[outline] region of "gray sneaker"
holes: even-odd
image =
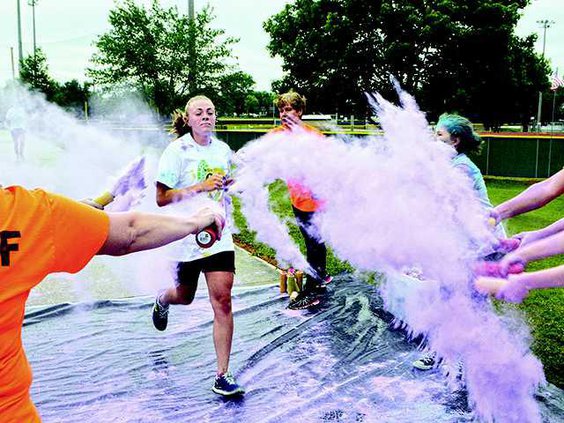
[[[417,360],[412,363],[413,367],[417,369],[425,371],[430,370],[434,368],[437,362],[436,357],[436,352],[430,352],[421,357]]]

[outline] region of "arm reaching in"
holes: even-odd
[[[137,204],[143,197],[143,193],[146,188],[145,173],[145,157],[141,156],[128,165],[114,183],[112,188],[93,199],[89,198],[81,200],[81,202],[95,208],[102,210],[107,206],[113,202],[116,197],[120,197],[128,196],[127,201],[123,201],[121,212],[129,209],[131,205]]]
[[[183,238],[191,234],[195,234],[213,223],[218,227],[218,238],[221,238],[221,232],[225,223],[225,216],[221,211],[204,208],[194,215],[189,217],[171,216],[133,212],[121,213],[108,213],[110,220],[110,225],[108,238],[97,254],[118,256],[159,247]]]
[[[524,191],[515,197],[495,207],[492,212],[492,217],[499,221],[533,210],[538,209],[564,193],[564,168],[551,177],[545,180],[532,185]]]
[[[505,276],[509,273],[509,269],[516,264],[520,263],[524,266],[529,262],[564,253],[564,231],[561,231],[553,235],[528,244],[513,251],[502,258],[499,263],[499,268],[501,276]]]
[[[496,296],[496,298],[511,302],[518,303],[522,302],[528,295],[530,290],[560,287],[564,287],[564,265],[540,271],[513,275],[509,275],[508,279],[488,277],[479,277],[475,283],[476,289],[483,294],[491,294]]]
[[[472,270],[477,276],[487,276],[504,278],[511,274],[522,273],[529,262],[541,259],[547,257],[564,253],[564,218],[545,228],[538,231],[528,232],[521,234],[522,238],[511,238],[501,242],[513,240],[517,241],[518,248],[514,249],[507,249],[508,253],[498,262],[482,261],[475,263]]]
[[[544,228],[534,231],[528,231],[517,234],[511,238],[520,240],[520,247],[524,247],[532,243],[551,236],[560,232],[564,231],[564,218]]]

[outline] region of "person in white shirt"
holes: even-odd
[[[228,145],[213,136],[216,119],[215,109],[211,100],[204,96],[197,96],[189,99],[184,112],[176,114],[173,125],[178,138],[169,144],[161,156],[157,178],[157,204],[162,207],[180,201],[190,199],[192,201],[204,199],[216,201],[220,207],[225,207],[225,190],[234,181],[229,177],[232,153]],[[229,221],[224,228],[222,237],[209,248],[200,248],[194,239],[185,239],[175,250],[173,259],[177,262],[176,285],[157,294],[153,310],[153,322],[157,330],[165,331],[168,321],[169,304],[190,304],[194,299],[200,273],[204,273],[214,314],[213,335],[217,361],[217,373],[212,389],[215,393],[226,396],[244,394],[243,388],[237,384],[232,374],[228,370],[233,334],[233,317],[231,303],[231,291],[235,274],[234,246]]]
[[[14,146],[14,151],[16,156],[16,160],[20,161],[24,160],[25,129],[25,123],[27,118],[24,108],[16,104],[8,110],[5,120],[8,130],[10,131]]]

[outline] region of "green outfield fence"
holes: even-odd
[[[496,133],[482,132],[480,134],[484,141],[480,155],[471,154],[471,158],[478,166],[484,175],[504,177],[525,178],[545,178],[554,174],[564,167],[564,134],[532,133]],[[264,135],[271,129],[272,120],[269,120],[270,125],[266,124],[261,129],[253,128],[225,129],[219,127],[216,131],[218,138],[228,143],[235,152],[247,143]],[[359,137],[378,134],[376,130],[358,130],[352,131],[322,131],[328,135],[340,135]],[[163,131],[162,127],[158,128],[154,126],[150,128],[125,128],[113,127],[111,131],[140,133],[149,132],[143,136],[154,137],[150,133]]]
[[[477,155],[471,155],[471,159],[476,163],[484,175],[525,178],[545,178],[561,170],[564,166],[564,135],[520,133],[480,133],[484,141],[481,153]],[[229,144],[233,150],[237,150],[250,141],[260,137],[266,133],[268,129],[253,130],[237,129],[217,129],[218,137]],[[323,132],[328,135],[343,134],[350,136],[365,136],[375,133],[370,131],[340,132]]]
[[[537,178],[545,178],[554,174],[564,167],[564,135],[536,134],[494,134],[486,133],[481,135],[484,140],[484,144],[480,155],[475,155],[471,157],[485,175],[514,177]]]

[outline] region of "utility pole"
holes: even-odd
[[[551,137],[549,141],[548,164],[547,177],[551,177],[551,164],[552,148],[552,144],[554,133],[555,108],[556,96],[558,90],[558,86],[556,86],[553,93],[552,113],[551,120]],[[555,72],[554,77],[558,77],[558,68],[556,68]]]
[[[190,95],[194,95],[195,84],[196,62],[196,57],[195,59],[196,52],[195,39],[196,35],[194,15],[194,0],[188,0],[188,13],[190,34],[189,47],[189,58],[188,62],[189,72],[188,78],[189,84],[189,91]]]
[[[546,40],[546,35],[547,29],[551,27],[551,25],[555,23],[554,21],[550,21],[545,19],[546,20],[540,20],[536,23],[540,24],[543,29],[543,41],[542,58],[544,59],[545,54]],[[540,131],[541,125],[542,102],[542,92],[539,92],[538,108],[537,115],[537,131]]]
[[[190,20],[193,21],[194,19],[194,0],[188,0],[188,15]]]
[[[16,0],[17,6],[17,16],[18,38],[18,56],[19,62],[18,71],[21,72],[21,70],[20,66],[23,59],[22,35],[21,26],[21,15],[20,4],[20,0]]]
[[[16,79],[15,72],[14,53],[14,48],[12,47],[10,47],[11,65],[12,73],[12,77],[14,80]]]
[[[37,47],[36,44],[36,26],[35,11],[35,7],[37,3],[38,0],[28,0],[28,5],[32,6],[32,12],[33,32],[33,47],[34,59],[35,61],[35,56]]]

